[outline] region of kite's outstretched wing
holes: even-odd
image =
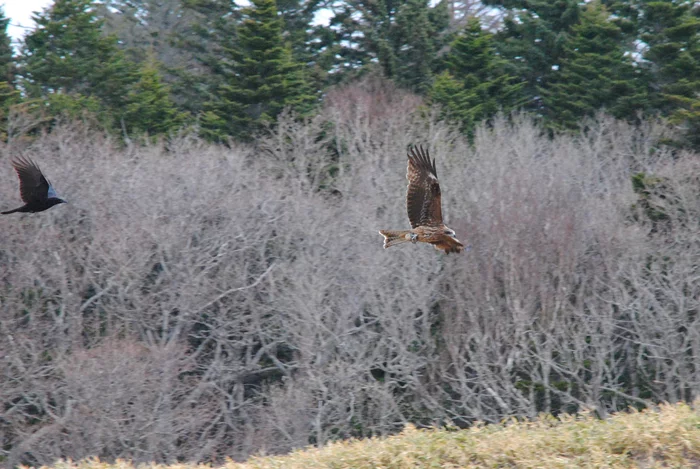
[[[27,204],[35,204],[44,202],[49,197],[50,183],[44,176],[39,168],[34,162],[27,158],[18,157],[12,160],[12,165],[17,173],[20,181],[20,194],[23,201]]]
[[[412,229],[421,226],[437,226],[443,223],[441,207],[441,192],[436,172],[435,159],[431,162],[428,152],[420,146],[411,148],[408,153],[408,168],[407,173],[408,185],[406,201],[408,216]]]

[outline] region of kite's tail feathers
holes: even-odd
[[[384,248],[388,248],[395,245],[400,244],[412,241],[406,235],[410,234],[411,232],[407,230],[380,230],[379,233],[384,236]]]

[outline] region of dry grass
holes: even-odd
[[[410,425],[399,434],[390,437],[332,443],[325,447],[300,450],[281,457],[254,457],[245,463],[230,462],[222,466],[228,469],[316,469],[327,468],[340,469],[489,468],[507,467],[512,468],[686,468],[697,467],[700,460],[700,414],[686,404],[660,405],[657,410],[616,414],[603,421],[590,415],[553,417],[543,416],[532,422],[510,422],[503,424],[478,425],[466,430],[452,431],[428,429],[419,430]],[[128,469],[136,467],[124,461],[108,464],[93,460],[76,463],[59,462],[52,469]],[[139,465],[140,469],[152,468],[189,469],[202,466],[176,464],[171,466],[153,465]]]

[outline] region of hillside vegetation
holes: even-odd
[[[88,114],[116,138],[132,141],[170,135],[186,129],[209,141],[253,141],[288,108],[307,118],[317,115],[331,87],[370,74],[380,76],[434,104],[467,135],[473,136],[479,123],[503,112],[528,111],[550,129],[577,131],[581,122],[601,111],[635,124],[641,113],[661,117],[676,128],[675,145],[700,150],[700,7],[696,2],[673,0],[538,1],[524,0],[336,0],[332,3],[304,0],[251,0],[244,5],[226,0],[55,0],[38,12],[14,54],[6,29],[9,22],[0,6],[0,139],[13,139],[25,132],[52,129],[64,116],[83,117]],[[22,116],[22,126],[6,125],[8,117]]]
[[[688,405],[663,405],[657,410],[617,414],[603,421],[588,414],[581,416],[563,416],[558,419],[543,416],[532,422],[508,422],[504,424],[476,425],[467,430],[452,431],[440,430],[418,430],[410,425],[400,434],[392,437],[332,443],[322,449],[305,449],[282,457],[254,457],[246,463],[227,462],[223,467],[230,469],[369,469],[456,468],[471,469],[500,467],[519,468],[578,468],[587,467],[614,468],[697,467],[700,460],[700,415]],[[88,460],[77,463],[61,462],[51,467],[55,469],[128,469],[136,467],[123,461],[112,464],[101,463],[97,460]],[[140,469],[192,469],[203,466],[177,464],[172,466],[142,465]]]
[[[476,129],[473,143],[433,114],[418,97],[381,82],[367,81],[330,91],[320,115],[299,123],[287,115],[254,144],[215,145],[187,135],[154,144],[126,145],[80,123],[65,123],[35,138],[0,143],[0,201],[4,209],[19,205],[17,182],[8,158],[20,153],[36,160],[68,203],[39,214],[0,217],[0,425],[2,465],[47,465],[62,457],[161,463],[243,460],[256,453],[278,454],[344,439],[392,435],[408,425],[466,427],[475,422],[593,409],[599,415],[660,402],[695,401],[700,388],[700,157],[661,144],[671,131],[652,120],[635,126],[603,116],[587,122],[583,133],[551,136],[529,118],[516,115]],[[430,149],[441,182],[445,220],[472,249],[460,255],[445,256],[427,245],[402,245],[384,251],[378,229],[406,228],[406,146],[421,143]]]

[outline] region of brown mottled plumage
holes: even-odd
[[[421,147],[412,147],[408,153],[408,167],[407,174],[408,184],[406,202],[408,216],[412,230],[382,230],[378,232],[384,236],[384,248],[410,241],[414,243],[421,242],[433,244],[437,250],[441,250],[448,254],[452,252],[460,253],[465,246],[456,237],[454,231],[443,224],[441,205],[441,193],[434,159],[431,161],[427,150]]]

